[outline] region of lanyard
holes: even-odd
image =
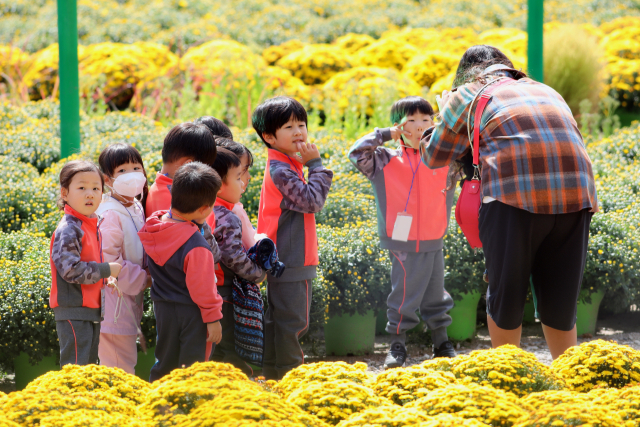
[[[418,171],[421,162],[419,161],[414,171],[412,164],[409,154],[406,148],[405,147],[405,152],[410,165],[411,170],[413,174],[408,196],[407,199],[404,210],[405,213],[410,199],[410,198],[415,177]]]
[[[195,222],[191,221],[189,221],[185,219],[179,215],[175,215],[178,216],[180,218],[182,218],[182,220],[173,218],[173,214],[171,209],[168,210],[167,216],[171,219],[175,221],[182,222],[191,222],[197,225]],[[204,227],[200,228],[201,227],[198,227],[200,232],[203,237],[204,235]]]
[[[123,206],[129,215],[136,231],[136,232],[140,232],[139,231],[136,225],[135,221],[126,206],[116,198],[112,196],[109,196],[112,198]],[[136,203],[135,198],[133,202],[134,206],[135,206],[142,210]]]

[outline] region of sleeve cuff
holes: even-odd
[[[391,132],[390,128],[384,128],[376,130],[379,132],[382,139],[383,144],[384,143],[391,140]]]
[[[321,158],[316,158],[308,161],[305,165],[306,166],[310,169],[321,167],[322,167],[322,162]]]
[[[111,274],[109,263],[98,263],[98,268],[100,273],[100,277],[104,279],[105,278],[109,278]]]
[[[221,320],[223,316],[221,310],[219,309],[215,309],[211,310],[208,310],[206,314],[203,312],[201,313],[203,317],[203,322],[208,324],[209,323],[214,323]]]

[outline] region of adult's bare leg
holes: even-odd
[[[487,316],[488,326],[489,331],[493,349],[506,344],[511,344],[520,347],[521,336],[522,330],[522,325],[515,329],[511,330],[503,329],[497,326],[497,325],[490,316]]]
[[[546,341],[552,356],[554,360],[565,352],[570,347],[577,345],[577,336],[575,325],[571,331],[563,331],[549,327],[543,324],[542,326]]]

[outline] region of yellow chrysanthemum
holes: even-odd
[[[276,65],[289,70],[293,75],[309,85],[323,83],[337,73],[351,67],[351,59],[349,55],[338,47],[333,45],[323,44],[308,45],[301,49],[290,53],[279,60]]]
[[[379,395],[385,397],[397,404],[402,405],[425,396],[435,389],[445,387],[451,384],[457,383],[456,376],[449,372],[439,371],[432,370],[422,365],[417,365],[406,368],[401,368],[391,369],[377,375],[375,384],[372,389]]]

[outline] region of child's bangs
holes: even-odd
[[[117,144],[106,148],[101,155],[99,161],[102,171],[109,176],[112,176],[117,168],[125,164],[131,163],[133,164],[138,163],[142,165],[145,174],[143,161],[141,156],[135,148],[126,144]]]

